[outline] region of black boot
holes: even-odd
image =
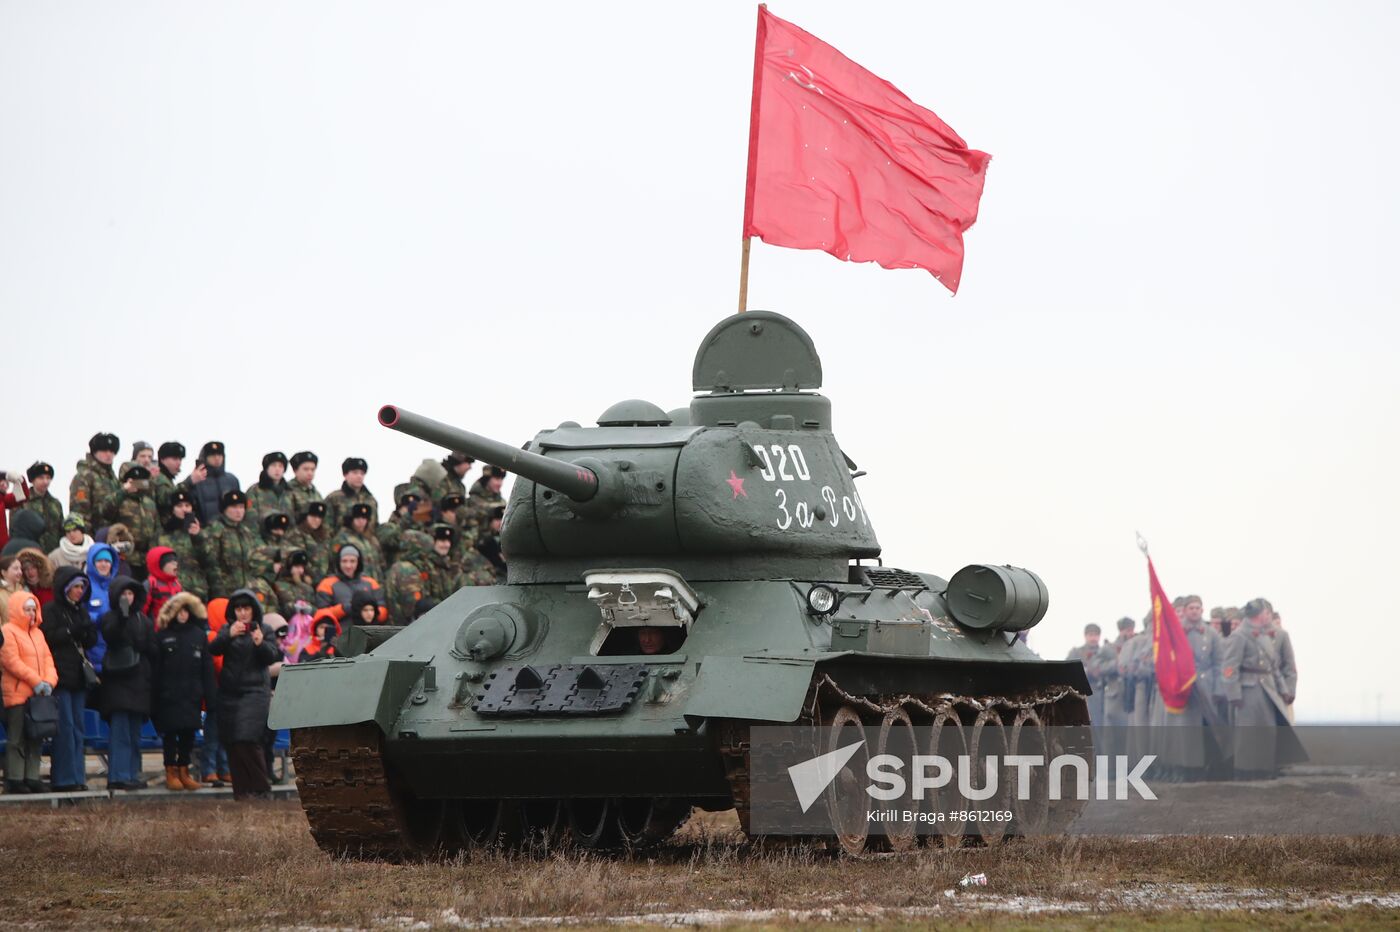
[[[42,780],[34,779],[26,779],[24,783],[31,793],[43,793],[47,791]]]
[[[27,794],[32,791],[21,781],[5,780],[5,787],[6,794]]]

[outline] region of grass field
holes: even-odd
[[[1345,925],[1347,929],[1400,927],[1400,838],[1278,838],[1033,839],[989,849],[928,850],[912,855],[844,859],[804,848],[766,849],[743,842],[732,813],[699,816],[672,843],[651,852],[608,856],[566,851],[529,856],[479,852],[444,863],[401,865],[331,861],[314,846],[297,803],[186,802],[121,804],[61,810],[17,809],[0,815],[0,860],[7,876],[0,888],[0,923],[7,927],[283,927],[364,927],[419,928],[564,924],[583,927],[614,924],[782,926],[821,919],[835,927],[967,926],[1097,928],[1149,924],[1157,928]],[[988,886],[962,890],[957,880],[976,871],[988,874]]]

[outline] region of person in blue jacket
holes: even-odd
[[[89,549],[86,560],[86,575],[90,585],[87,604],[88,613],[94,624],[109,610],[109,588],[118,571],[118,560],[115,550],[107,543],[95,543]],[[99,630],[96,643],[87,650],[88,659],[100,672],[107,647]]]

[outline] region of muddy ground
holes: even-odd
[[[1021,840],[993,849],[926,850],[906,856],[880,855],[852,861],[807,848],[767,848],[744,842],[732,813],[696,816],[671,843],[650,852],[609,856],[565,851],[528,856],[478,853],[443,863],[404,865],[333,862],[314,846],[295,801],[257,804],[189,800],[114,804],[72,809],[13,809],[0,813],[0,862],[6,865],[0,891],[0,923],[10,928],[290,928],[441,928],[535,926],[787,926],[819,920],[833,927],[967,926],[1100,928],[1147,924],[1163,928],[1343,925],[1348,928],[1400,927],[1400,837],[1064,838]],[[962,876],[985,872],[986,887],[960,887]]]

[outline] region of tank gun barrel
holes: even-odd
[[[563,494],[577,502],[588,502],[598,494],[599,476],[592,469],[543,456],[437,421],[392,405],[384,405],[377,414],[381,425],[508,470]]]

